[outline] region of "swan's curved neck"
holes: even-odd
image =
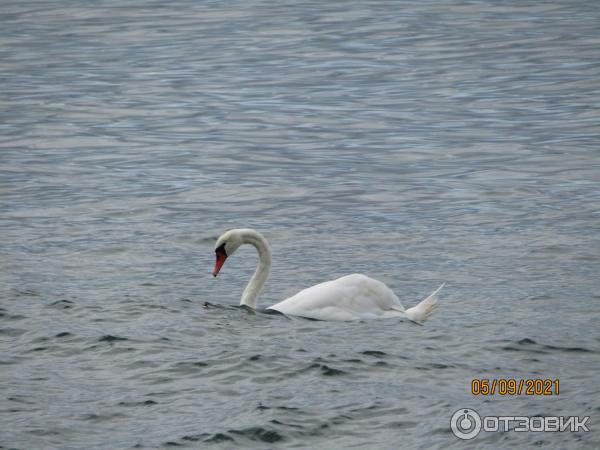
[[[245,305],[254,309],[256,306],[258,298],[270,273],[271,259],[271,253],[269,245],[265,238],[259,233],[253,230],[245,230],[242,234],[242,243],[253,245],[257,249],[259,257],[258,265],[252,277],[246,287],[241,298],[240,305]]]

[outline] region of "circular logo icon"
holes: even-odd
[[[463,408],[455,412],[452,417],[450,423],[453,434],[457,437],[464,440],[470,440],[477,436],[481,430],[482,422],[480,415],[475,410],[467,408]]]

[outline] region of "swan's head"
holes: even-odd
[[[213,271],[213,275],[215,278],[218,274],[226,259],[234,253],[243,243],[243,239],[239,230],[235,229],[226,232],[219,237],[215,246],[216,261],[214,270]]]

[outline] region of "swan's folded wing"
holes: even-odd
[[[352,274],[338,279],[318,284],[303,290],[291,297],[270,307],[287,315],[293,315],[323,320],[330,320],[345,321],[383,317],[402,316],[404,309],[399,300],[385,284],[361,274]]]

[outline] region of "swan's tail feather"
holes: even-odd
[[[437,300],[436,296],[439,291],[444,287],[445,283],[441,283],[443,284],[425,299],[415,306],[411,308],[408,308],[405,312],[406,316],[410,319],[417,322],[422,322],[426,320],[437,306]]]

